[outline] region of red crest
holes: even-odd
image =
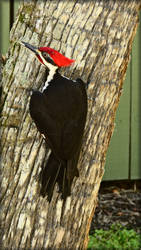
[[[71,59],[68,58],[63,55],[57,51],[49,47],[41,47],[40,46],[39,51],[43,51],[48,53],[49,55],[53,60],[56,65],[60,67],[65,67],[70,66],[73,62],[74,64],[75,60]]]

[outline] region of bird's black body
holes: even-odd
[[[82,138],[86,119],[87,109],[87,97],[84,84],[79,78],[75,81],[70,80],[60,75],[57,71],[53,79],[43,93],[38,91],[34,91],[31,97],[30,104],[30,114],[36,125],[41,134],[45,136],[47,144],[48,144],[52,151],[46,166],[42,174],[42,194],[46,194],[51,198],[54,186],[56,182],[58,182],[60,191],[61,191],[64,198],[70,194],[70,189],[72,181],[74,176],[78,176],[77,163],[81,146]]]
[[[86,120],[87,108],[87,97],[84,83],[79,79],[73,81],[60,75],[58,71],[58,67],[67,67],[75,61],[66,57],[54,49],[47,47],[42,47],[38,48],[25,42],[20,43],[33,52],[33,53],[46,68],[48,72],[47,80],[42,92],[34,91],[31,97],[29,108],[30,110],[30,114],[40,132],[44,137],[51,150],[51,154],[45,167],[42,171],[41,180],[42,185],[41,190],[42,195],[48,195],[48,199],[51,200],[55,184],[57,182],[59,186],[59,190],[62,194],[62,198],[66,199],[67,196],[70,195],[72,182],[74,177],[79,175],[77,167],[77,164],[81,147],[82,139]]]

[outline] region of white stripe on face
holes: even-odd
[[[42,90],[42,92],[46,89],[53,78],[55,74],[58,67],[54,65],[53,65],[45,60],[40,51],[38,50],[39,55],[43,62],[45,66],[49,69],[49,73],[47,79],[47,81],[46,81],[44,86]]]

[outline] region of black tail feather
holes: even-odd
[[[66,199],[71,193],[71,186],[74,176],[77,176],[78,178],[79,174],[78,171],[76,167],[76,163],[74,160],[74,159],[66,161],[59,161],[51,151],[51,153],[47,163],[45,167],[41,172],[40,176],[41,186],[40,193],[43,197],[47,195],[48,200],[50,203],[53,193],[53,192],[56,182],[58,183],[59,191],[62,195],[62,199],[66,200]]]
[[[48,197],[48,199],[50,202],[53,192],[57,177],[58,173],[60,169],[60,165],[59,161],[55,158],[53,153],[51,152],[50,156],[49,157],[48,161],[44,169],[43,168],[40,174],[41,184],[41,188],[40,192],[43,197],[47,195]]]

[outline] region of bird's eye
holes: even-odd
[[[47,58],[48,56],[49,55],[45,52],[42,52],[43,57]]]
[[[46,61],[52,64],[54,63],[52,59],[49,54],[44,51],[43,50],[42,55]]]

